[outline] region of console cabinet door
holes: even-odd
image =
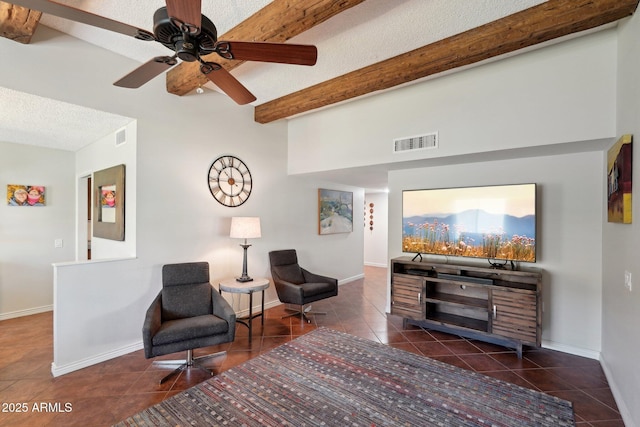
[[[540,344],[538,339],[539,335],[538,330],[539,325],[537,311],[537,295],[535,291],[505,288],[505,289],[492,289],[492,307],[493,311],[492,322],[492,333],[499,335],[516,339],[529,344],[539,346]]]
[[[424,303],[425,285],[424,278],[420,277],[401,274],[393,274],[392,279],[391,294],[392,298],[391,303],[391,312],[392,314],[416,320],[424,320],[425,316],[426,304]]]

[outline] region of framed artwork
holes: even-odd
[[[623,223],[629,224],[632,223],[632,135],[623,135],[613,146],[608,152],[607,159],[607,180],[608,222]]]
[[[110,168],[95,172],[93,180],[93,192],[94,196],[92,221],[93,223],[93,236],[113,240],[124,241],[125,237],[125,224],[124,220],[125,206],[125,165],[119,165]]]
[[[7,187],[7,204],[10,206],[45,206],[45,186],[35,185],[9,184]]]
[[[319,212],[318,231],[320,235],[343,233],[349,233],[353,231],[353,193],[344,191],[323,189],[318,189],[318,206]]]

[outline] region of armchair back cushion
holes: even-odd
[[[301,284],[305,282],[304,274],[301,267],[298,265],[297,254],[295,250],[284,250],[280,251],[275,251],[270,253],[272,274],[276,275],[277,279],[296,284]]]
[[[209,282],[209,264],[205,262],[197,263],[169,264],[163,266],[162,275],[163,282],[162,295],[162,321],[190,318],[212,313],[212,288]]]

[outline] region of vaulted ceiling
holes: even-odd
[[[520,52],[611,25],[635,12],[639,0],[473,0],[295,0],[251,0],[202,0],[202,14],[212,19],[218,29],[218,40],[288,42],[317,45],[319,62],[313,67],[245,62],[221,59],[214,53],[215,59],[255,94],[258,100],[253,103],[256,122],[267,123],[305,113],[363,96]],[[15,0],[26,7],[0,2],[0,35],[27,44],[39,25],[45,25],[143,62],[155,56],[167,54],[166,48],[159,44],[146,42],[29,9],[34,3],[29,0]],[[125,0],[98,1],[92,0],[57,0],[62,3],[141,28],[150,28],[154,11],[165,4],[163,0],[136,2]],[[178,96],[189,96],[200,86],[215,88],[199,71],[197,62],[182,62],[158,78],[165,78],[167,91]],[[132,70],[123,70],[123,75]]]

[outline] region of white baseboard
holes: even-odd
[[[623,395],[620,391],[615,381],[614,382],[614,377],[608,365],[604,356],[601,356],[600,361],[601,366],[604,372],[615,401],[624,423],[625,427],[639,427],[634,423],[632,415],[627,406],[624,399],[623,400]]]
[[[265,310],[284,304],[278,300],[274,300],[269,302],[265,301]],[[236,317],[239,318],[244,317],[249,315],[249,308],[236,312]],[[260,313],[261,309],[260,305],[254,305],[253,309],[252,314]]]
[[[388,267],[388,264],[386,263],[378,263],[368,262],[364,262],[364,265],[367,266],[375,267],[386,268]]]
[[[338,285],[341,285],[352,282],[357,280],[362,279],[365,277],[363,273],[362,274],[358,274],[358,275],[343,279],[338,281]]]
[[[70,363],[58,367],[54,361],[51,365],[51,371],[53,376],[55,377],[66,374],[118,357],[122,356],[135,351],[142,349],[144,344],[140,341],[129,345],[104,353]]]
[[[542,343],[542,347],[548,349],[555,350],[566,353],[570,354],[584,357],[596,360],[600,360],[600,352],[592,350],[561,344],[556,342],[543,340]]]
[[[46,312],[53,311],[53,305],[49,305],[45,306],[37,307],[21,310],[5,313],[0,313],[0,321],[5,320],[42,313]]]

